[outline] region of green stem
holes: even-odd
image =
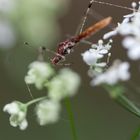
[[[140,136],[140,125],[135,131],[130,140],[138,140],[138,139]]]
[[[123,93],[126,91],[129,92],[127,89],[121,86],[111,87],[107,86],[103,86],[107,91],[108,93],[109,91],[110,96],[125,109],[130,112],[136,116],[140,118],[140,109],[130,100],[125,96],[124,95]]]
[[[140,112],[139,108],[138,108],[127,98],[123,95],[118,96],[115,100],[124,108],[127,109],[127,110],[135,115],[140,118]]]
[[[69,98],[66,98],[65,101],[65,103],[67,111],[69,117],[71,130],[72,130],[73,138],[73,140],[77,140],[76,128],[75,125],[74,118],[71,105],[71,102]]]
[[[35,103],[45,99],[48,97],[45,96],[43,97],[37,98],[30,101],[26,103],[26,105],[27,107]]]

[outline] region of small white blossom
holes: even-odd
[[[44,125],[57,122],[59,118],[60,109],[60,105],[59,102],[56,102],[52,100],[45,100],[41,101],[37,106],[36,109],[37,118],[40,125]]]
[[[49,79],[54,73],[54,71],[51,66],[47,63],[43,62],[36,61],[32,63],[29,65],[29,70],[26,76],[25,77],[25,82],[28,84],[35,84],[36,88],[41,89],[43,88],[45,82],[48,81],[48,77]]]
[[[140,41],[133,37],[127,37],[123,40],[123,44],[126,49],[128,49],[128,54],[129,58],[133,60],[137,60],[140,59]]]
[[[20,126],[18,127],[22,130],[25,130],[27,128],[28,124],[27,120],[26,119],[26,115],[27,109],[26,105],[20,102],[16,101],[13,102],[4,106],[3,111],[9,113],[11,115],[9,121],[10,119],[10,122],[11,126],[15,127]]]
[[[136,8],[137,4],[136,2],[132,2],[132,4],[131,4],[133,8]]]
[[[122,23],[119,23],[115,30],[105,34],[104,37],[106,39],[118,34],[122,35],[123,36],[124,36],[123,42],[122,43],[124,47],[128,50],[127,53],[128,57],[133,60],[137,60],[140,59],[140,13],[139,8],[140,10],[140,5],[138,5],[139,7],[137,10],[136,6],[137,8],[137,3],[133,2],[132,1],[132,6],[134,10],[133,13],[126,15],[125,15],[123,20]]]
[[[118,25],[114,30],[109,32],[105,34],[104,34],[103,38],[106,39],[110,38],[119,34],[123,35],[127,35],[132,33],[133,32],[133,28],[130,27],[132,26],[128,23],[129,19],[129,18],[126,17],[122,22],[123,23],[118,23]]]
[[[98,50],[93,49],[89,49],[89,50],[85,52],[82,54],[84,62],[88,65],[95,65],[97,62],[97,60],[103,58],[103,55],[98,53],[100,52],[96,51]]]
[[[119,26],[118,31],[118,33],[122,35],[123,36],[130,34],[132,34],[134,31],[134,27],[133,29],[129,23],[123,23]]]
[[[135,26],[136,24],[139,25],[139,22],[138,21],[133,24],[133,20],[134,21],[136,21],[137,18],[138,19],[139,19],[140,13],[135,11],[137,11],[137,10],[135,5],[137,4],[133,2],[132,5],[132,6],[134,9],[133,13],[123,16],[124,18],[121,23],[118,23],[118,25],[114,30],[109,32],[105,34],[103,38],[106,39],[110,38],[117,35],[118,34],[124,35],[133,34],[135,32],[139,33],[138,32],[138,30],[136,30]],[[130,18],[132,21],[132,23],[131,21],[130,23]],[[138,17],[136,18],[135,20],[135,17]]]
[[[117,84],[118,81],[125,81],[129,79],[130,78],[130,74],[128,70],[129,68],[129,64],[128,62],[118,63],[118,61],[114,63],[112,67],[111,67],[105,72],[100,74],[93,79],[91,83],[93,85],[95,85],[104,84],[102,83],[112,85]]]
[[[96,66],[97,67],[101,67],[101,68],[106,66],[108,64],[105,62],[99,62],[101,63],[97,63]]]
[[[114,30],[109,32],[105,34],[104,33],[103,39],[107,39],[117,35],[118,33],[116,29]]]
[[[139,35],[140,31],[140,14],[139,12],[135,12],[135,14],[133,18],[131,19],[132,21],[128,23],[125,24],[123,28],[122,26],[120,29],[120,34],[124,35],[122,33],[123,30],[128,30],[130,31],[125,34],[126,36],[123,41],[122,43],[123,45],[128,51],[127,53],[129,58],[133,60],[137,60],[140,59],[140,33]],[[131,37],[129,36],[132,35]],[[124,28],[126,29],[123,29]]]
[[[59,74],[52,79],[49,83],[48,88],[48,95],[51,99],[56,100],[60,100],[66,97],[72,96],[76,94],[77,91],[80,84],[80,78],[78,74],[66,68],[64,69],[62,69]]]
[[[104,57],[104,55],[108,54],[110,49],[111,49],[111,47],[110,43],[112,43],[112,40],[111,40],[106,44],[104,44],[103,40],[99,40],[98,43],[99,44],[93,44],[91,47],[93,48],[86,51],[86,52],[82,54],[83,59],[86,64],[90,66],[94,66],[101,67],[99,66],[103,67],[107,65],[106,64],[105,62],[101,63],[103,62],[100,63],[97,61]]]

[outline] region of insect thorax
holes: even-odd
[[[70,40],[67,40],[63,42],[60,43],[58,47],[58,54],[63,55],[65,55],[71,53],[71,51],[75,44],[76,44],[73,39],[68,39]]]

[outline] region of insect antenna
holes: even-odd
[[[94,3],[105,5],[111,6],[119,8],[133,11],[138,11],[136,9],[128,7],[115,4],[101,1],[93,0]]]

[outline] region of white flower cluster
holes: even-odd
[[[120,81],[125,81],[129,79],[130,78],[130,74],[128,70],[129,68],[129,64],[128,62],[124,62],[120,63],[122,62],[118,60],[117,59],[114,63],[110,68],[106,69],[108,67],[104,67],[107,66],[109,60],[108,60],[111,54],[109,51],[111,49],[111,45],[112,41],[111,39],[107,44],[104,44],[102,40],[99,40],[97,45],[92,45],[92,49],[89,50],[82,54],[83,58],[83,59],[90,67],[89,71],[88,72],[89,76],[93,78],[92,82],[91,80],[91,85],[94,86],[102,84],[114,85],[118,83]],[[105,55],[109,55],[108,56],[107,62],[101,62],[101,60]]]
[[[48,94],[48,96],[43,97],[32,100],[25,104],[24,104],[20,102],[13,102],[10,104],[5,105],[4,110],[4,111],[9,113],[11,115],[10,120],[10,124],[15,127],[19,125],[20,129],[25,130],[28,125],[26,118],[26,114],[28,106],[35,103],[39,102],[36,107],[35,111],[37,118],[38,121],[40,125],[44,125],[56,122],[59,119],[61,107],[60,101],[66,97],[70,97],[76,94],[76,92],[80,84],[80,77],[74,72],[67,68],[61,70],[58,74],[54,76],[54,71],[50,65],[48,63],[36,61],[30,64],[29,69],[29,70],[26,77],[25,75],[25,80],[26,84],[34,84],[37,89],[47,88]]]
[[[36,109],[37,119],[40,125],[45,125],[51,123],[55,123],[57,120],[58,122],[60,110],[61,108],[60,103],[52,100],[44,100],[42,101],[38,104],[37,105]]]
[[[125,81],[129,79],[130,78],[130,74],[128,70],[129,70],[129,63],[127,62],[120,63],[122,62],[116,60],[113,65],[114,66],[112,66],[106,71],[105,72],[98,75],[92,80],[91,85],[95,86],[96,85],[105,84],[112,85],[116,84],[120,81]]]
[[[118,23],[118,27],[115,30],[108,33],[104,35],[104,39],[111,38],[109,37],[114,36],[118,34],[119,34],[123,36],[125,36],[122,43],[125,49],[126,48],[128,50],[127,53],[129,58],[133,60],[137,60],[140,59],[140,1],[139,3],[139,7],[137,10],[136,6],[137,8],[137,3],[133,2],[132,5],[133,9],[134,7],[134,12],[132,14],[126,15],[125,15],[123,20],[122,23]]]
[[[112,85],[111,86],[116,84],[120,81],[125,81],[129,79],[130,78],[129,67],[130,67],[128,62],[122,62],[118,60],[116,60],[112,66],[108,68],[106,67],[109,62],[109,58],[111,55],[111,53],[109,52],[112,46],[111,47],[112,40],[108,40],[110,41],[106,44],[101,40],[99,40],[97,44],[92,45],[92,48],[87,51],[86,52],[82,54],[84,62],[86,62],[86,64],[90,66],[90,68],[88,72],[89,76],[93,78],[92,82],[91,80],[91,85],[94,86],[102,84]],[[102,62],[101,59],[104,58],[105,55],[108,55],[107,60],[106,62]],[[116,33],[116,31],[112,31],[112,32],[107,34],[107,37],[110,33],[111,35]]]
[[[49,63],[42,62],[36,61],[32,63],[29,65],[29,70],[27,74],[27,76],[25,76],[25,82],[28,84],[35,84],[36,88],[41,89],[43,88],[45,83],[47,82],[50,77],[54,75],[54,71],[50,65]]]
[[[100,61],[104,56],[108,54],[110,55],[109,50],[110,50],[112,46],[111,47],[112,40],[108,40],[110,41],[106,44],[104,44],[103,40],[99,40],[98,43],[99,44],[94,44],[90,47],[92,48],[88,50],[82,54],[83,59],[86,64],[90,66],[99,67],[105,67],[107,63],[105,62],[100,62]]]
[[[56,100],[58,101],[63,99],[64,98],[70,96],[68,97],[74,96],[77,91],[78,88],[76,87],[79,87],[80,83],[80,77],[76,74],[78,73],[73,72],[70,70],[66,68],[64,69],[62,69],[58,75],[53,78],[50,82],[48,86],[48,95],[51,99]]]
[[[28,124],[27,120],[26,119],[26,115],[27,109],[26,105],[20,102],[16,101],[15,101],[11,103],[6,105],[5,106],[3,109],[3,111],[8,113],[11,114],[9,121],[10,121],[11,126],[15,127],[19,126],[20,129],[23,130],[27,128]]]
[[[59,74],[54,77],[48,82],[47,82],[45,86],[47,87],[48,91],[48,100],[41,101],[37,106],[36,108],[36,112],[39,124],[42,125],[44,125],[58,121],[59,118],[60,108],[61,110],[60,101],[63,99],[67,97],[70,97],[76,94],[78,88],[80,84],[80,77],[74,72],[69,69],[65,68],[66,69],[62,69]]]

